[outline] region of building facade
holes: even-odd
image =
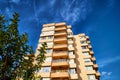
[[[63,23],[58,23],[44,24],[41,32],[40,37],[36,51],[36,54],[38,54],[38,53],[37,49],[38,49],[40,48],[41,44],[45,42],[47,43],[46,58],[45,62],[42,64],[42,68],[41,69],[38,73],[42,78],[42,80],[100,80],[100,74],[98,71],[98,66],[96,63],[96,59],[94,56],[94,52],[92,51],[92,47],[89,40],[89,37],[84,34],[73,35],[73,33],[71,29],[71,26],[67,26],[66,23],[62,22]]]

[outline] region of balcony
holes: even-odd
[[[54,26],[55,24],[56,23],[51,23],[49,24],[44,24],[43,27],[45,27]]]
[[[53,54],[53,58],[68,58],[68,56],[67,51],[54,51]]]
[[[90,41],[87,41],[88,44],[90,44]]]
[[[66,27],[69,29],[72,27],[70,25]]]
[[[93,62],[86,62],[85,64],[86,66],[93,65]]]
[[[94,63],[93,68],[98,68],[98,66],[99,65],[95,64]]]
[[[64,22],[60,22],[62,23],[56,23],[55,26],[66,26],[66,23]]]
[[[55,31],[64,30],[66,30],[66,26],[62,26],[58,27],[55,27]]]
[[[83,57],[85,58],[91,58],[91,55],[87,55],[85,56]]]
[[[52,67],[58,67],[63,66],[68,67],[69,65],[69,64],[67,60],[68,59],[55,59],[57,60],[53,60],[52,63]]]
[[[96,74],[96,71],[94,70],[87,70],[86,73],[89,74]]]
[[[70,79],[77,80],[78,80],[78,75],[76,74],[70,74]]]
[[[50,72],[44,73],[45,72],[41,72],[37,74],[39,74],[39,76],[44,77],[50,77]]]
[[[73,38],[73,35],[68,35],[68,38]]]
[[[55,43],[67,43],[67,38],[65,37],[55,37],[54,40]]]
[[[76,63],[69,63],[69,67],[72,68],[76,68]]]
[[[45,27],[41,30],[44,31],[49,31],[54,30],[55,27],[53,26],[49,26],[51,27]]]
[[[88,49],[82,49],[82,52],[88,52],[90,50]]]
[[[73,46],[69,46],[68,49],[70,50],[74,50],[74,47]]]
[[[87,39],[89,39],[89,36],[86,36]]]
[[[81,46],[87,46],[89,44],[85,43],[81,43]]]
[[[55,70],[57,71],[52,71],[51,74],[51,78],[69,78],[69,74],[68,70],[58,70],[60,71]]]
[[[90,55],[93,55],[95,53],[92,51],[90,51]]]
[[[57,50],[62,49],[63,49],[67,50],[67,46],[69,45],[65,44],[55,44],[53,47],[54,51],[55,50],[59,49]]]
[[[96,61],[96,58],[94,57],[91,58],[92,61]]]
[[[69,55],[69,58],[73,58],[71,59],[75,58],[75,55]]]
[[[67,34],[64,30],[63,32],[55,32],[54,36],[67,36]]]
[[[93,47],[90,45],[88,45],[88,48],[91,49]]]
[[[100,77],[100,72],[97,71],[96,73],[96,77]]]
[[[51,66],[51,62],[45,62],[41,65],[44,66]]]
[[[48,53],[44,55],[47,56],[45,57],[52,56],[52,53]]]

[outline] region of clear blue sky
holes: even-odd
[[[101,80],[120,80],[120,67],[119,69],[120,63],[120,41],[120,0],[0,0],[0,14],[3,14],[7,16],[7,18],[10,18],[14,12],[18,12],[20,14],[20,18],[19,29],[20,33],[22,33],[27,32],[29,36],[29,44],[33,46],[34,48],[35,49],[37,45],[39,37],[39,35],[41,32],[42,24],[54,22],[64,22],[64,20],[67,24],[72,25],[72,29],[74,34],[82,33],[86,33],[90,38],[93,48],[93,49],[95,53],[95,57],[97,58],[97,62],[99,65],[99,69],[101,73]]]

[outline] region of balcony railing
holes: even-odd
[[[62,35],[66,35],[68,34],[64,31],[65,32],[58,32],[60,31],[54,33],[56,34],[53,35],[58,36]]]
[[[62,72],[69,72],[69,70],[52,70],[51,73],[55,73]]]
[[[68,60],[66,59],[56,59],[58,60],[53,60],[52,62],[52,66],[55,67],[63,66],[68,67],[69,65]]]
[[[56,38],[55,36],[54,41],[55,42],[67,42],[67,38],[65,37],[58,37]]]
[[[67,53],[67,51],[53,51],[53,54],[56,54]]]
[[[69,73],[67,72],[58,72],[56,73],[51,73],[51,78],[65,78],[69,78]],[[58,80],[56,79],[54,79],[54,80]],[[68,80],[69,79],[67,79],[67,80]],[[52,80],[53,80],[53,79],[52,79]]]
[[[100,77],[100,72],[98,70],[96,73],[96,77]]]
[[[52,60],[52,62],[67,62],[69,60],[65,59],[55,59],[57,60]]]
[[[60,27],[56,27],[55,30],[55,31],[60,30],[65,30],[67,28],[64,26]]]
[[[67,48],[67,44],[54,44],[54,49],[65,48],[63,49]]]

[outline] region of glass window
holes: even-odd
[[[88,74],[88,79],[91,80],[95,80],[95,75],[91,74],[89,76]]]
[[[47,27],[44,27],[43,30],[47,30]]]
[[[87,52],[83,52],[83,56],[84,55],[86,56],[90,54]]]
[[[75,74],[76,73],[74,68],[69,70],[70,74]]]
[[[85,44],[87,42],[85,41],[80,41],[81,44]]]
[[[49,67],[43,67],[43,72],[50,72],[51,70],[51,68]]]
[[[68,41],[72,41],[72,39],[70,38],[68,38]]]
[[[53,36],[48,36],[48,39],[53,39]]]
[[[45,37],[41,37],[41,40],[45,40],[47,38]]]
[[[86,46],[82,46],[82,49],[88,49],[88,47]]]
[[[47,42],[47,46],[53,46],[53,42]]]
[[[68,53],[69,55],[73,55],[73,51],[69,51]]]
[[[67,32],[70,32],[71,30],[72,29],[67,29]]]
[[[68,33],[68,36],[73,35],[72,33]]]
[[[69,62],[70,63],[74,63],[74,59],[70,59]]]
[[[52,57],[46,57],[45,62],[51,62],[52,61]]]
[[[55,28],[55,26],[51,26],[48,28],[53,29]]]
[[[42,78],[42,80],[50,80],[50,78]]]
[[[68,44],[69,49],[70,47],[74,47],[73,46],[72,44]]]
[[[54,31],[46,31],[41,33],[44,35],[49,35],[54,34]]]
[[[46,53],[52,53],[53,50],[51,49],[46,49]]]
[[[80,39],[85,39],[85,36],[80,36]]]
[[[86,70],[93,70],[93,67],[91,66],[86,66]]]
[[[91,62],[91,60],[89,59],[84,59],[84,62]]]

